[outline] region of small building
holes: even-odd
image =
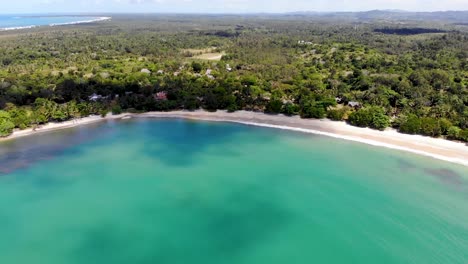
[[[361,108],[361,103],[355,101],[351,101],[346,104],[350,107],[355,108]]]
[[[163,70],[159,70],[158,69],[157,74],[164,74],[164,71]]]
[[[313,43],[309,41],[301,40],[297,42],[299,43],[297,44],[302,45],[312,45]]]
[[[228,71],[232,71],[232,67],[228,64],[226,64],[226,70]]]
[[[102,72],[101,74],[100,72],[100,76],[104,79],[106,79],[110,77],[110,73],[106,72]]]
[[[212,74],[212,70],[211,69],[207,69],[206,73],[204,74],[210,79],[215,79],[215,78]]]
[[[148,69],[145,68],[143,69],[139,72],[147,74],[151,74],[151,71]]]
[[[160,92],[159,92],[154,95],[154,98],[157,100],[166,101],[167,99],[167,93],[164,91]]]
[[[93,95],[92,93],[92,95],[88,97],[89,101],[91,101],[95,102],[103,99],[103,96],[99,95],[98,95],[94,93]]]

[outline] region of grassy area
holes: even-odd
[[[225,52],[219,52],[218,48],[214,47],[210,47],[212,48],[196,49],[184,49],[182,50],[182,54],[186,57],[203,60],[220,61],[223,55],[225,55]]]
[[[224,51],[219,53],[207,53],[196,56],[193,58],[204,60],[220,61],[223,55],[225,55]]]

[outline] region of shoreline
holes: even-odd
[[[56,23],[40,25],[36,25],[20,26],[12,27],[0,28],[0,32],[7,31],[21,30],[42,27],[49,27],[62,26],[71,25],[84,24],[98,22],[110,20],[113,18],[111,17],[96,17],[95,19],[87,20],[80,20],[72,22],[60,23]]]
[[[374,146],[398,150],[433,158],[461,165],[468,167],[468,148],[464,143],[454,142],[439,138],[434,138],[417,135],[409,135],[400,133],[392,129],[381,131],[364,128],[355,127],[342,122],[328,120],[308,119],[302,119],[298,116],[270,115],[262,113],[243,111],[228,113],[226,111],[208,112],[201,110],[191,112],[187,111],[159,112],[151,112],[139,114],[130,114],[126,113],[118,115],[108,115],[104,118],[100,116],[91,116],[59,123],[48,123],[34,130],[30,128],[25,130],[16,131],[11,135],[5,138],[1,138],[0,142],[6,141],[32,135],[69,128],[109,120],[125,119],[132,118],[179,118],[195,120],[238,123],[248,125],[294,131],[325,136],[345,140],[352,141]]]

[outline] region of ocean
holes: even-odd
[[[71,24],[86,23],[103,20],[108,18],[103,17],[83,16],[32,16],[10,15],[0,15],[0,30],[10,30],[17,29],[30,28],[40,26],[63,25]]]
[[[22,138],[0,143],[0,263],[46,263],[50,264],[113,263],[256,263],[328,263],[434,264],[438,263],[465,264],[468,258],[468,171],[466,167],[408,153],[310,134],[236,124],[168,119],[132,119],[106,122]]]

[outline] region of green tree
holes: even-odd
[[[455,140],[459,139],[459,136],[462,130],[462,129],[456,126],[452,126],[448,129],[447,134],[447,138],[450,139]]]
[[[11,134],[12,133],[15,126],[11,119],[11,117],[9,113],[5,111],[1,110],[0,111],[0,137],[5,137]]]
[[[416,115],[412,114],[409,115],[405,117],[401,117],[399,131],[403,133],[410,134],[416,134],[420,133],[421,127],[421,121]]]
[[[10,114],[11,120],[14,124],[16,128],[25,129],[30,126],[32,122],[31,118],[30,113],[26,108],[22,107],[17,107],[11,104],[9,104],[6,108],[7,112]]]
[[[453,127],[452,126],[452,124],[449,119],[444,118],[440,118],[439,120],[438,118],[438,122],[441,130],[441,134],[446,135],[448,132],[449,128]]]
[[[64,121],[69,119],[69,116],[66,110],[66,106],[64,105],[59,105],[54,102],[51,103],[52,111],[52,119],[58,121]]]
[[[468,142],[468,129],[464,129],[459,132],[459,136],[458,139],[462,141]]]
[[[80,116],[83,117],[89,116],[90,114],[90,108],[88,104],[86,103],[79,103],[77,106],[78,111]]]
[[[287,102],[289,103],[284,104],[283,106],[282,113],[289,116],[296,115],[299,113],[300,109],[301,108],[297,105],[293,103]]]
[[[390,119],[386,114],[384,108],[376,106],[371,106],[373,107],[368,107],[360,109],[350,114],[348,120],[352,125],[362,127],[369,127],[374,129],[383,130],[390,125]]]
[[[322,105],[318,104],[315,102],[308,102],[304,104],[303,104],[300,115],[301,115],[302,118],[315,118],[319,119],[324,118],[326,114],[326,110],[324,109]]]
[[[437,119],[429,117],[423,117],[425,118],[421,118],[420,125],[420,133],[424,134],[423,135],[435,137],[440,136],[442,132],[438,121]]]
[[[52,115],[54,111],[55,103],[43,98],[38,98],[35,100],[34,107],[34,119],[37,124],[41,124],[49,122],[49,121],[52,117]]]
[[[373,118],[369,111],[366,110],[368,109],[360,109],[356,111],[351,113],[349,116],[348,120],[350,124],[355,126],[362,127],[368,127],[370,126],[372,122],[372,118]]]
[[[271,99],[266,106],[265,111],[267,113],[274,113],[276,114],[281,112],[283,105],[282,101],[278,99]]]
[[[67,103],[65,109],[66,107],[67,116],[68,114],[69,118],[77,118],[81,117],[81,113],[76,102],[76,101],[73,100]]]
[[[195,62],[192,62],[192,65],[191,65],[194,72],[199,73],[202,71],[203,67],[201,63],[197,62],[193,61]]]
[[[122,107],[121,109],[120,105],[117,104],[113,106],[111,110],[113,116],[114,115],[118,115],[122,113]]]
[[[338,109],[331,109],[327,111],[327,117],[332,120],[337,121],[342,121],[345,119],[348,109],[346,108],[342,108]]]
[[[375,129],[382,130],[386,129],[390,124],[390,119],[386,113],[385,112],[384,108],[380,107],[372,107],[368,110],[371,112],[372,117],[372,121],[370,127]]]

